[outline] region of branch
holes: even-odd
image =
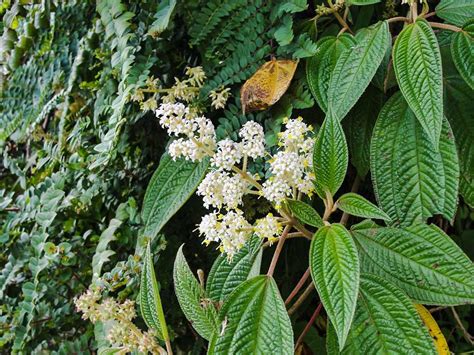
[[[461,320],[454,307],[450,307],[454,317],[457,323],[463,334],[463,336],[467,342],[468,341],[471,345],[474,345],[474,337],[467,331],[463,325]]]
[[[295,351],[301,343],[302,343],[305,336],[310,329],[313,324],[318,316],[322,308],[322,303],[319,303],[313,314],[303,330],[298,339],[295,346]]]
[[[267,274],[267,276],[273,276],[274,271],[278,260],[282,249],[286,238],[292,226],[293,225],[289,224],[284,228],[283,232],[278,241],[278,243],[269,267]]]
[[[293,299],[303,286],[307,279],[309,278],[310,274],[310,269],[309,266],[295,287],[285,301],[285,305],[288,305],[291,301]]]
[[[456,26],[442,23],[432,22],[428,22],[431,26],[431,27],[443,29],[452,31],[457,32],[461,32],[462,30],[462,29]]]
[[[297,300],[294,304],[288,311],[288,315],[291,316],[292,314],[296,312],[296,311],[302,304],[311,293],[314,289],[315,287],[313,282],[311,282],[300,297]]]

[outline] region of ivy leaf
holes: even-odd
[[[211,300],[208,298],[204,289],[196,279],[191,271],[182,251],[183,244],[178,251],[174,265],[173,275],[176,295],[178,299],[181,308],[186,317],[191,323],[193,327],[204,339],[209,340],[214,332],[218,330],[217,312]]]
[[[325,309],[331,322],[334,326],[338,337],[339,349],[343,348],[349,331],[354,314],[356,304],[359,285],[359,262],[357,249],[351,235],[342,224],[331,224],[333,225],[323,227],[317,231],[311,243],[310,250],[310,258],[309,262],[312,278]]]
[[[343,34],[337,37],[331,36],[321,38],[317,43],[317,50],[314,56],[313,56],[307,61],[306,70],[308,85],[312,93],[322,110],[327,113],[328,89],[331,76],[338,59],[345,49],[355,46],[356,42],[353,36],[348,34]]]
[[[411,300],[396,286],[382,278],[372,274],[361,274],[360,291],[356,312],[351,331],[349,335],[346,347],[342,350],[342,354],[382,354],[399,353],[403,348],[403,353],[422,354],[437,354],[436,350],[427,330],[422,324]]]
[[[205,174],[209,163],[208,158],[199,163],[194,163],[181,159],[174,161],[167,153],[161,160],[159,166],[153,175],[148,185],[143,202],[142,218],[145,226],[144,231],[144,236],[153,239],[170,218],[174,215],[189,198],[195,190]],[[141,241],[137,244],[140,248]]]
[[[474,208],[474,158],[474,143],[474,121],[471,113],[474,112],[474,92],[459,75],[454,66],[448,48],[443,48],[442,52],[443,62],[443,69],[445,73],[445,97],[446,115],[452,126],[459,154],[460,170],[460,179],[459,190],[465,202]]]
[[[390,44],[390,34],[387,22],[384,21],[367,28],[356,37],[357,45],[347,49],[340,55],[331,77],[327,93],[329,110],[337,119],[342,120],[356,103],[363,93],[371,81],[384,58],[387,48]]]
[[[140,290],[139,299],[140,297],[140,308],[142,317],[149,328],[155,330],[161,339],[168,339],[168,334],[163,311],[162,304],[155,275],[150,243],[148,243],[145,254],[143,268],[141,275]]]
[[[417,224],[403,229],[395,228],[358,229],[353,231],[355,237],[361,250],[361,266],[364,271],[376,274],[394,283],[403,290],[417,303],[441,305],[457,305],[469,303],[474,303],[474,265],[453,240],[437,227],[433,225]]]
[[[357,174],[364,179],[370,168],[370,143],[373,130],[378,115],[382,106],[383,100],[383,93],[372,86],[369,86],[361,98],[349,113],[342,123],[346,134],[351,162],[357,170]]]
[[[343,130],[339,120],[331,115],[327,115],[325,120],[316,138],[313,154],[313,166],[316,178],[315,181],[315,187],[316,191],[321,198],[327,198],[326,194],[334,195],[343,183],[348,165],[348,148]]]
[[[454,140],[447,121],[443,119],[443,129],[439,149],[435,148],[408,106],[402,95],[398,92],[392,96],[382,108],[374,129],[371,145],[371,169],[374,188],[379,205],[392,219],[394,223],[404,226],[423,221],[435,214],[442,214],[451,221],[456,213],[459,175],[459,165]]]
[[[289,208],[293,215],[300,221],[311,226],[318,228],[324,226],[323,220],[318,213],[313,207],[302,201],[288,199],[286,201]]]
[[[443,119],[443,107],[442,68],[440,51],[436,37],[431,27],[425,19],[419,18],[412,24],[406,26],[396,39],[393,51],[393,64],[397,80],[401,91],[432,143],[438,148]]]
[[[219,334],[215,336],[209,345],[208,354],[294,354],[293,332],[290,320],[277,286],[273,278],[265,275],[260,275],[246,281],[238,286],[224,304],[219,314],[219,318],[222,323],[222,328]]]
[[[474,17],[474,3],[470,0],[441,0],[437,6],[435,10],[437,16],[443,19],[448,22],[458,26],[462,26],[469,20]]]
[[[209,273],[206,286],[206,291],[208,296],[211,300],[216,302],[220,301],[224,301],[237,286],[252,276],[252,271],[253,267],[260,268],[261,256],[260,251],[261,241],[258,237],[253,236],[250,241],[246,243],[244,247],[239,250],[230,261],[224,254],[220,254],[216,259]]]
[[[338,208],[347,213],[357,217],[380,219],[390,221],[390,217],[382,210],[378,207],[360,195],[355,193],[346,193],[339,198],[336,204]]]
[[[474,21],[463,28],[463,31],[453,34],[451,44],[452,58],[457,69],[461,76],[470,87],[474,90]]]

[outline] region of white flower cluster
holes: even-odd
[[[269,157],[269,169],[270,177],[262,185],[258,181],[261,177],[250,175],[247,171],[248,159],[264,158],[266,153],[264,131],[261,125],[253,121],[246,122],[239,132],[240,142],[235,142],[229,138],[217,142],[214,126],[208,118],[194,116],[186,106],[180,103],[163,103],[155,112],[162,126],[167,129],[169,135],[177,137],[170,145],[168,151],[173,158],[182,157],[192,161],[199,161],[209,155],[212,169],[201,182],[196,193],[203,198],[204,206],[213,211],[203,217],[198,229],[206,244],[217,241],[221,250],[231,257],[242,247],[252,234],[273,242],[282,231],[282,226],[278,219],[270,214],[259,220],[252,226],[245,218],[240,208],[243,203],[243,197],[247,194],[254,194],[264,197],[278,208],[284,199],[291,196],[296,199],[300,193],[310,195],[314,192],[312,165],[312,153],[314,141],[312,135],[312,127],[304,123],[301,118],[284,121],[285,130],[279,134],[279,149],[274,155]]]
[[[188,107],[181,103],[162,103],[155,112],[162,127],[166,128],[169,135],[179,137],[171,143],[168,149],[169,153],[173,159],[183,157],[192,161],[199,161],[214,151],[216,144],[216,136],[214,126],[210,120],[202,116],[197,117],[195,114],[191,113]]]
[[[295,120],[285,120],[286,126],[286,130],[279,134],[279,145],[281,149],[270,160],[270,171],[272,175],[263,185],[263,196],[268,200],[276,204],[277,208],[285,198],[291,196],[296,198],[298,192],[311,196],[314,191],[314,184],[313,186],[314,175],[312,167],[312,155],[314,143],[312,136],[312,127],[304,123],[301,117]]]

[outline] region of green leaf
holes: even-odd
[[[328,98],[327,94],[331,75],[336,65],[338,59],[344,50],[356,44],[354,37],[348,34],[343,34],[337,37],[331,36],[321,38],[317,43],[317,50],[314,56],[307,61],[306,70],[308,85],[312,93],[322,110],[327,113],[327,104]]]
[[[183,244],[178,251],[174,265],[173,275],[176,295],[182,310],[186,317],[191,323],[193,327],[201,336],[207,340],[211,339],[212,334],[217,331],[218,327],[217,316],[217,312],[212,302],[208,297],[204,289],[196,279],[190,269],[182,251]]]
[[[222,323],[222,328],[219,334],[209,345],[208,354],[294,354],[293,332],[290,320],[277,286],[273,278],[265,275],[260,275],[246,281],[238,286],[225,303],[219,313],[219,318]]]
[[[316,178],[315,181],[315,188],[319,196],[325,199],[327,193],[334,195],[343,183],[348,165],[348,148],[343,130],[339,120],[330,115],[326,118],[316,138],[313,154],[313,166]]]
[[[153,175],[148,185],[143,202],[142,218],[145,226],[144,231],[144,236],[153,239],[170,218],[175,214],[194,192],[206,172],[209,162],[207,159],[199,163],[194,163],[181,159],[174,161],[166,153],[161,160],[159,166]]]
[[[424,221],[435,214],[442,214],[451,221],[454,217],[457,205],[457,197],[459,174],[458,160],[452,135],[447,121],[443,119],[443,129],[439,150],[435,148],[408,106],[402,95],[398,92],[389,99],[380,113],[374,129],[371,145],[371,169],[374,188],[379,205],[392,219],[395,224],[406,225]]]
[[[396,39],[393,51],[393,64],[397,80],[401,91],[420,123],[435,147],[438,147],[443,119],[443,108],[442,67],[440,51],[436,37],[431,27],[426,20],[419,18],[412,24],[406,26]]]
[[[376,274],[395,284],[403,290],[418,303],[441,305],[457,305],[469,303],[474,303],[474,265],[453,240],[440,229],[433,225],[418,224],[401,229],[395,228],[358,229],[353,231],[355,237],[361,250],[361,268],[368,272]]]
[[[356,103],[363,93],[369,84],[383,60],[388,46],[390,45],[390,34],[387,22],[383,21],[363,30],[356,36],[357,45],[351,48],[346,49],[339,58],[331,76],[327,94],[329,111],[341,121]]]
[[[140,308],[142,317],[149,328],[155,330],[161,339],[169,339],[168,333],[157,283],[156,279],[151,251],[150,243],[148,243],[145,254],[143,268],[141,275],[140,290],[139,299],[140,297]]]
[[[246,243],[230,261],[224,254],[220,254],[216,259],[209,273],[206,286],[206,291],[209,298],[214,302],[224,301],[237,286],[246,280],[251,277],[253,266],[257,263],[256,267],[259,269],[260,265],[259,254],[261,244],[261,240],[257,237],[253,236],[250,241]]]
[[[313,226],[317,228],[324,226],[322,219],[318,213],[313,207],[302,201],[289,199],[286,201],[290,210],[295,217],[300,221],[306,224]]]
[[[171,16],[176,5],[176,0],[161,0],[158,6],[157,11],[155,15],[155,21],[151,25],[147,33],[155,37],[159,35],[168,27]]]
[[[464,31],[453,34],[452,38],[451,47],[452,57],[455,65],[458,71],[469,86],[474,90],[474,22],[472,22],[462,30]]]
[[[474,155],[474,123],[472,116],[472,112],[474,112],[474,92],[459,75],[454,67],[448,48],[443,48],[442,52],[443,58],[443,68],[445,75],[445,96],[446,116],[451,123],[456,141],[456,145],[459,153],[460,171],[460,183],[459,190],[465,202],[474,208],[474,159],[471,159]]]
[[[359,262],[357,249],[351,235],[342,224],[331,224],[333,225],[323,227],[317,231],[311,243],[309,257],[309,262],[312,278],[328,316],[335,328],[338,338],[339,347],[342,349],[345,343],[351,324],[353,318],[356,305],[359,283]]]
[[[341,354],[396,354],[402,352],[408,354],[438,354],[429,335],[427,328],[423,325],[417,312],[412,302],[399,288],[379,276],[368,274],[361,274],[360,293],[353,323],[346,346]]]
[[[437,16],[443,19],[448,22],[458,26],[462,26],[469,20],[474,17],[474,2],[471,0],[441,0],[437,6],[435,10]]]
[[[347,213],[357,217],[380,219],[390,221],[390,217],[383,211],[378,207],[360,195],[355,193],[346,193],[340,197],[336,203],[338,208]]]
[[[276,30],[274,34],[274,36],[280,46],[284,46],[290,44],[294,37],[292,26],[293,26],[293,21],[291,16],[287,16],[283,18],[283,22]]]
[[[382,106],[384,94],[370,85],[366,91],[344,120],[343,125],[346,134],[349,150],[350,160],[356,169],[358,175],[362,178],[366,176],[370,168],[370,143],[373,130],[378,115]]]

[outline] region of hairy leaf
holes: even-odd
[[[342,224],[331,224],[333,225],[323,227],[317,231],[311,243],[310,250],[310,258],[309,262],[312,278],[325,309],[337,333],[339,346],[342,349],[345,343],[351,324],[353,318],[356,305],[359,283],[359,261],[356,247],[351,235]]]
[[[343,183],[348,165],[348,149],[344,133],[341,125],[338,119],[330,115],[326,118],[316,138],[313,154],[313,166],[316,178],[315,183],[316,191],[321,198],[326,198],[326,194],[334,195]]]
[[[436,15],[441,18],[448,22],[458,26],[462,26],[469,20],[474,17],[474,3],[470,0],[441,0],[436,8]]]
[[[156,279],[151,251],[150,243],[148,243],[145,254],[143,267],[141,276],[139,300],[140,298],[140,308],[142,317],[145,321],[148,327],[156,331],[158,335],[161,339],[168,338],[168,335],[161,300]]]
[[[366,218],[382,219],[390,222],[390,217],[383,211],[378,207],[360,195],[355,193],[346,193],[340,197],[336,203],[338,208],[345,212],[355,216]]]
[[[143,204],[142,217],[145,226],[143,235],[153,239],[170,218],[174,215],[193,193],[206,172],[209,162],[207,159],[199,163],[193,163],[182,159],[174,161],[169,155],[164,155],[160,162],[159,166],[153,175],[148,185]]]
[[[443,118],[443,107],[442,68],[440,51],[436,37],[431,27],[426,20],[419,18],[412,24],[406,26],[396,39],[393,51],[393,64],[398,83],[401,91],[420,123],[435,147],[438,147],[439,139],[441,133]]]
[[[390,43],[390,35],[387,22],[383,21],[376,24],[366,29],[357,36],[357,45],[351,48],[346,49],[339,58],[330,79],[328,90],[328,107],[333,116],[342,120],[356,103],[363,93],[371,81],[385,56],[386,50]]]
[[[347,345],[341,354],[389,354],[402,352],[408,354],[436,354],[436,350],[427,330],[422,324],[411,300],[396,286],[382,278],[372,274],[361,274],[360,293],[352,328],[348,338]]]
[[[459,174],[459,165],[453,138],[448,122],[443,119],[443,128],[439,150],[435,148],[410,109],[400,93],[396,93],[387,102],[380,113],[374,129],[371,145],[371,172],[376,196],[380,206],[392,219],[395,224],[406,225],[424,221],[435,214],[443,214],[449,221],[453,219],[456,211]]]
[[[474,267],[472,262],[454,242],[441,230],[433,225],[418,224],[401,229],[393,228],[359,229],[353,231],[361,251],[361,268],[368,272],[376,274],[394,283],[403,290],[419,304],[454,305],[469,303],[474,303]]]
[[[216,302],[225,300],[230,293],[240,284],[252,276],[252,270],[255,263],[257,263],[256,267],[260,268],[260,264],[259,252],[261,244],[261,240],[254,235],[248,243],[235,254],[230,261],[225,254],[220,254],[216,259],[209,273],[206,286],[206,291],[208,296],[211,300]]]
[[[322,110],[327,113],[328,105],[328,89],[331,75],[341,54],[346,49],[356,45],[356,42],[353,36],[345,33],[337,37],[331,36],[321,38],[317,43],[317,52],[307,61],[306,72],[308,85],[312,93]]]
[[[289,317],[277,286],[273,278],[265,275],[260,275],[246,281],[238,286],[225,303],[219,313],[219,318],[221,322],[221,329],[209,345],[208,354],[294,354],[293,333]]]
[[[469,86],[474,90],[474,22],[470,22],[469,25],[464,27],[463,31],[453,34],[451,44],[452,57],[455,65],[458,71]]]
[[[324,225],[322,219],[318,213],[313,207],[302,201],[288,199],[287,202],[289,208],[293,215],[300,221],[306,224],[319,228]]]
[[[211,300],[207,298],[206,292],[196,279],[190,269],[182,251],[183,246],[181,246],[178,251],[174,265],[173,277],[174,281],[176,295],[182,310],[186,317],[191,323],[193,327],[201,336],[207,340],[211,339],[212,334],[217,331],[218,327],[217,316],[217,312]]]

